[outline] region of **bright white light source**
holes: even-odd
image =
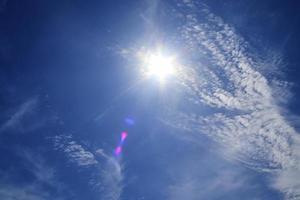
[[[161,82],[165,81],[166,78],[171,75],[175,73],[175,66],[174,59],[173,57],[163,56],[163,55],[159,53],[154,53],[156,54],[150,54],[147,56],[145,58],[146,75],[150,76],[154,76],[158,78]]]

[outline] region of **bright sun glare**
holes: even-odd
[[[146,70],[146,75],[149,76],[154,76],[158,78],[160,82],[164,82],[167,77],[171,75],[175,74],[175,67],[174,58],[170,56],[166,56],[160,53],[154,53],[148,55],[144,58]]]

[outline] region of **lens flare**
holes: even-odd
[[[128,135],[128,133],[124,131],[121,133],[121,139],[118,145],[115,149],[114,154],[115,152],[115,156],[119,157],[121,155],[124,142],[126,139]]]
[[[126,133],[128,132],[122,132],[121,135],[121,141],[124,141],[126,138],[128,134]]]
[[[115,154],[118,155],[120,155],[122,151],[122,147],[120,146],[118,146],[115,150]]]
[[[134,125],[135,123],[135,122],[131,117],[130,119],[129,117],[125,119],[126,124],[130,126]]]

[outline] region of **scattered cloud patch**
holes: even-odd
[[[56,150],[60,150],[64,152],[68,158],[69,158],[70,162],[75,163],[80,166],[90,166],[98,164],[98,162],[95,158],[94,154],[91,152],[87,150],[81,145],[74,141],[70,135],[67,136],[61,135],[54,137],[54,145]]]
[[[263,62],[247,42],[237,34],[234,28],[227,24],[220,18],[211,13],[207,7],[197,5],[191,1],[183,1],[181,5],[186,5],[186,9],[181,14],[185,20],[179,29],[186,49],[186,64],[181,68],[180,80],[189,98],[189,103],[208,107],[211,111],[206,113],[187,112],[180,110],[170,112],[165,118],[165,122],[179,128],[192,132],[188,137],[194,137],[198,134],[206,134],[224,148],[221,152],[226,158],[237,161],[252,169],[262,172],[268,172],[277,178],[275,186],[285,194],[287,199],[299,198],[300,186],[297,178],[293,178],[299,171],[299,149],[298,134],[288,121],[283,112],[284,108],[280,107],[280,99],[285,99],[288,95],[289,84],[272,77],[266,76],[264,72],[268,63]],[[277,101],[276,94],[281,94],[284,96]],[[186,184],[187,189],[192,188]],[[276,70],[281,68],[277,65]],[[274,81],[277,83],[274,88]]]
[[[123,174],[122,169],[121,160],[118,160],[112,155],[107,154],[103,149],[98,149],[94,152],[89,151],[81,145],[74,140],[71,135],[59,135],[54,137],[54,145],[55,149],[64,152],[70,162],[74,163],[80,167],[87,167],[91,170],[91,174],[90,178],[89,183],[95,192],[99,194],[101,198],[105,199],[116,200],[120,199],[122,193],[123,187]]]

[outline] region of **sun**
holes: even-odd
[[[156,77],[160,82],[164,82],[168,77],[175,74],[176,72],[176,67],[175,63],[174,58],[173,56],[169,56],[165,55],[160,52],[153,52],[155,53],[150,53],[145,56],[144,57],[144,62],[145,72],[146,76],[151,77]]]

